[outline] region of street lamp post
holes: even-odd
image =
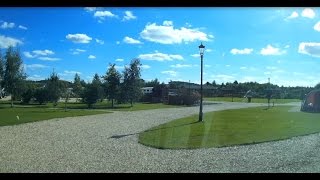
[[[203,56],[205,48],[205,47],[201,42],[201,46],[200,44],[199,48],[201,60],[201,83],[200,92],[201,96],[200,103],[199,121],[200,122],[204,121],[203,120],[203,113],[202,108],[203,110],[203,103],[202,105],[203,101]]]

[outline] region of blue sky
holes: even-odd
[[[142,63],[142,78],[148,81],[155,78],[165,82],[172,80],[189,81],[200,84],[200,60],[198,47],[202,41],[206,48],[204,55],[204,82],[215,80],[217,83],[237,81],[241,82],[254,81],[261,83],[267,83],[269,78],[273,84],[288,86],[314,86],[319,82],[320,72],[320,8],[172,8],[137,8],[83,8],[79,7],[75,8],[48,8],[0,8],[0,47],[3,51],[10,45],[18,47],[21,53],[28,79],[38,80],[47,78],[54,69],[62,79],[72,81],[76,72],[86,81],[90,81],[96,72],[101,76],[105,74],[109,63],[116,63],[118,71],[123,71],[125,65],[129,64],[133,58],[140,58]]]

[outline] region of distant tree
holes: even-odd
[[[145,86],[148,87],[154,87],[160,85],[160,83],[156,77],[155,79],[145,83]]]
[[[233,83],[234,85],[238,85],[239,84],[237,80],[236,79]]]
[[[88,108],[92,108],[92,105],[96,103],[99,99],[99,88],[102,88],[96,80],[98,79],[95,79],[96,78],[96,74],[94,79],[93,80],[92,83],[87,84],[81,96],[84,103],[86,103],[88,106]]]
[[[3,82],[6,92],[11,94],[11,107],[13,107],[13,99],[18,96],[21,95],[24,88],[24,82],[26,78],[26,76],[23,72],[22,60],[20,54],[18,50],[14,50],[13,47],[9,47],[6,52],[5,59],[5,68],[3,77],[4,82]]]
[[[125,67],[125,69],[123,73],[124,80],[122,88],[124,88],[126,93],[125,94],[127,99],[130,101],[131,107],[133,106],[133,102],[137,101],[141,96],[142,95],[141,86],[140,75],[141,68],[141,64],[139,59],[133,59],[130,64],[129,67]]]
[[[26,89],[24,93],[22,95],[22,101],[24,104],[28,104],[34,96],[36,88],[35,84],[30,82],[26,84]]]
[[[103,77],[105,82],[105,92],[107,96],[108,99],[112,101],[112,109],[114,106],[114,98],[115,100],[118,95],[120,90],[120,84],[121,74],[116,70],[115,65],[116,64],[109,64],[109,66],[108,71],[107,71],[105,76]]]
[[[83,87],[81,83],[80,76],[79,77],[78,73],[76,73],[74,79],[74,83],[73,81],[72,87],[73,89],[72,90],[78,100],[78,96],[79,98],[82,90],[82,86]]]
[[[208,82],[204,83],[208,86],[211,85],[210,82]]]
[[[215,79],[212,83],[212,86],[217,86]]]
[[[46,88],[39,88],[35,90],[34,95],[35,98],[37,102],[41,105],[49,100],[48,92]]]
[[[102,103],[104,96],[104,90],[102,86],[102,83],[98,74],[96,72],[92,81],[92,84],[97,87],[98,91],[97,90],[98,96],[99,98]]]
[[[58,101],[62,95],[63,91],[64,89],[65,91],[65,87],[63,87],[63,84],[59,79],[58,75],[54,72],[53,71],[50,77],[47,81],[45,88],[47,89],[49,99],[48,100],[53,103],[54,106],[56,106]]]
[[[318,83],[315,87],[315,89],[320,89],[320,83]]]

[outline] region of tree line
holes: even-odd
[[[23,63],[19,51],[10,46],[3,55],[0,50],[0,90],[4,88],[6,93],[11,95],[11,108],[15,100],[20,100],[24,103],[29,103],[32,99],[41,104],[51,102],[55,106],[60,98],[65,98],[66,104],[71,96],[77,98],[86,103],[90,109],[93,104],[106,98],[111,101],[111,106],[114,107],[114,104],[127,103],[133,104],[138,101],[159,102],[159,100],[168,89],[178,89],[183,98],[190,94],[190,91],[185,90],[189,87],[183,87],[179,86],[179,82],[169,82],[168,87],[164,82],[160,83],[157,78],[153,80],[146,82],[141,78],[141,64],[140,60],[136,58],[131,61],[129,65],[124,68],[123,72],[116,71],[115,64],[109,64],[105,75],[101,76],[95,74],[92,81],[87,83],[80,78],[79,74],[75,74],[73,83],[60,79],[57,73],[53,72],[47,79],[40,81],[34,81],[26,80],[27,76],[24,72]],[[307,93],[314,89],[320,89],[320,83],[313,87],[284,87],[269,83],[260,84],[256,82],[252,82],[238,83],[237,81],[218,84],[214,81],[212,83],[208,82],[203,85],[206,87],[203,91],[205,97],[222,96],[243,97],[246,92],[250,90],[254,92],[254,97],[266,98],[267,92],[272,92],[272,98],[288,98],[303,99]],[[141,87],[145,86],[153,87],[153,91],[151,94],[142,96]],[[198,94],[194,94],[194,99],[197,99]],[[179,98],[177,101],[182,102]],[[189,101],[186,98],[185,102]]]
[[[114,101],[121,103],[130,103],[132,107],[134,103],[142,96],[141,88],[143,85],[141,79],[141,65],[140,60],[136,58],[132,60],[129,66],[125,66],[124,71],[121,73],[117,71],[114,64],[110,64],[105,75],[100,77],[97,73],[94,76],[92,81],[87,83],[83,80],[81,80],[79,75],[75,73],[74,82],[72,83],[60,79],[57,73],[52,72],[49,78],[38,82],[26,80],[27,76],[24,72],[23,67],[23,63],[19,51],[10,46],[3,57],[0,51],[0,81],[1,89],[3,87],[7,95],[11,95],[11,108],[15,100],[20,100],[24,103],[27,104],[33,99],[40,104],[51,102],[55,106],[56,106],[60,98],[65,98],[65,102],[67,103],[69,98],[72,97],[80,98],[83,102],[87,104],[90,109],[98,100],[102,100],[105,98],[109,99],[112,103],[112,107],[114,107]]]

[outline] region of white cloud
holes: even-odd
[[[120,41],[116,41],[117,46],[119,43],[120,45]]]
[[[91,12],[96,10],[98,8],[94,7],[87,7],[83,8],[88,12]]]
[[[267,47],[261,49],[261,52],[260,50],[261,55],[281,55],[287,52],[284,50],[281,51],[279,48],[272,47],[271,45],[267,45]]]
[[[232,65],[225,65],[226,67],[230,67]]]
[[[171,21],[163,21],[163,25],[166,26],[172,26],[173,24],[173,22]]]
[[[95,59],[97,57],[93,55],[89,55],[88,58],[91,59]]]
[[[235,55],[236,54],[251,54],[253,50],[253,49],[246,48],[241,50],[242,49],[237,49],[235,48],[233,49],[229,52]]]
[[[299,14],[295,11],[293,12],[292,13],[292,14],[285,19],[293,19],[299,17]]]
[[[29,52],[25,51],[24,53],[23,51],[24,56],[28,58],[35,58],[36,56],[37,55],[33,55]]]
[[[150,54],[142,54],[137,57],[143,60],[147,60],[164,61],[168,61],[179,60],[183,60],[183,57],[180,55],[175,55],[165,54],[157,52],[156,53]]]
[[[120,70],[126,68],[124,67],[129,67],[127,66],[121,66],[115,65],[115,67],[114,65],[115,69]]]
[[[31,52],[33,52],[35,56],[43,56],[52,55],[55,53],[53,51],[49,50],[45,49],[47,50],[35,50]]]
[[[95,38],[96,42],[102,45],[104,44],[104,41],[102,40],[100,40],[96,38],[96,40]]]
[[[15,25],[15,23],[13,23],[3,22],[0,27],[2,29],[6,29],[13,28]]]
[[[60,60],[60,58],[56,58],[46,57],[39,57],[38,59],[45,61],[56,61]]]
[[[97,11],[94,13],[94,17],[96,17],[100,19],[100,20],[104,20],[106,16],[107,17],[117,17],[117,16],[109,11]]]
[[[122,40],[126,43],[131,44],[140,44],[142,43],[138,40],[136,40],[127,36]]]
[[[160,72],[163,74],[167,74],[171,76],[176,77],[177,76],[177,72],[175,71],[170,70],[168,71],[164,71]]]
[[[208,67],[207,68],[211,67],[211,65],[204,65],[204,67]]]
[[[143,69],[150,69],[152,67],[148,65],[141,65],[140,67]]]
[[[123,62],[125,60],[123,59],[119,58],[114,61],[120,62]]]
[[[285,47],[286,49],[290,47],[290,45],[286,45]]]
[[[72,75],[79,74],[77,75],[83,74],[81,72],[77,71],[73,71],[65,70],[64,73],[67,74],[74,74]]]
[[[320,57],[320,43],[312,42],[301,42],[299,45],[298,53],[305,54],[316,57]]]
[[[248,68],[246,67],[240,67],[241,70],[246,70]]]
[[[184,43],[190,42],[197,41],[195,40],[204,41],[209,41],[208,35],[203,32],[202,32],[197,29],[190,29],[183,27],[179,29],[174,29],[172,21],[165,21],[162,23],[166,25],[158,25],[155,23],[149,24],[148,23],[140,34],[141,37],[146,40],[153,42],[164,44],[172,44],[186,42]]]
[[[305,8],[301,14],[302,17],[304,17],[312,19],[315,17],[315,12],[310,8]]]
[[[193,66],[190,64],[177,64],[175,65],[170,65],[170,67],[175,68],[188,68]]]
[[[263,73],[265,74],[263,75],[270,75],[272,73],[268,71]]]
[[[27,64],[24,65],[26,69],[34,70],[38,69],[42,69],[47,68],[49,67],[41,64],[34,64],[26,65]]]
[[[20,25],[17,27],[24,30],[27,30],[28,28],[24,26]]]
[[[193,55],[189,55],[196,58],[200,57],[200,54],[191,54]]]
[[[10,46],[14,47],[20,44],[23,44],[22,41],[19,40],[14,38],[4,36],[0,35],[0,48],[8,48]]]
[[[320,31],[320,21],[318,21],[314,26],[314,30],[316,31]]]
[[[125,17],[124,15],[123,20],[127,20],[136,19],[137,17],[133,15],[134,14],[130,11],[125,11]]]
[[[74,49],[69,49],[71,50],[73,55],[79,54],[85,52],[87,51],[82,49],[78,49],[72,50]]]
[[[66,37],[67,39],[75,43],[91,43],[89,42],[93,39],[85,34],[68,34]]]
[[[204,51],[208,52],[212,52],[212,49],[207,49]]]

